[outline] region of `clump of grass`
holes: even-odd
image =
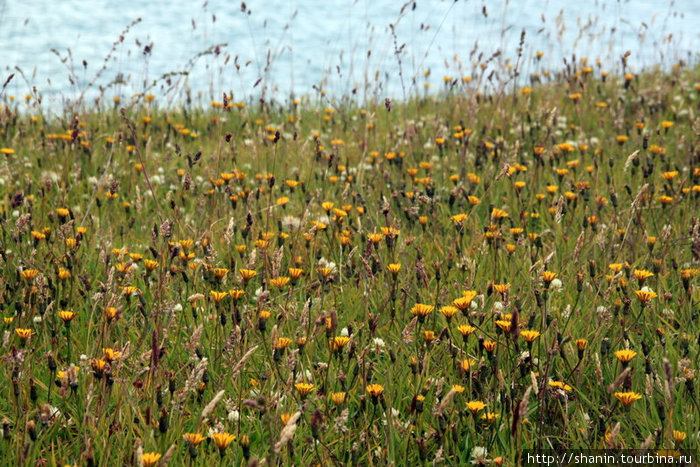
[[[506,93],[486,94],[483,70],[462,79],[446,79],[446,92],[379,105],[318,107],[307,98],[255,108],[226,96],[206,109],[161,107],[156,96],[148,95],[132,107],[86,109],[65,120],[20,113],[17,102],[6,100],[0,114],[2,163],[0,252],[3,349],[0,450],[17,464],[157,465],[167,462],[206,465],[221,459],[228,464],[362,464],[438,462],[513,465],[527,448],[697,448],[700,422],[695,381],[698,359],[698,288],[700,231],[697,216],[700,192],[695,111],[700,101],[698,68],[615,76],[582,60],[558,72],[533,74],[530,86]]]

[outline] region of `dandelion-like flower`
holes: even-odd
[[[293,281],[295,281],[300,278],[303,273],[304,273],[303,269],[290,267],[288,270],[290,276]]]
[[[62,310],[58,312],[59,319],[60,318],[67,326],[77,315],[77,313],[72,311],[64,310]]]
[[[90,363],[95,377],[100,378],[102,375],[107,366],[108,362],[106,360],[102,359],[92,359]]]
[[[31,329],[20,328],[16,328],[15,331],[19,338],[23,341],[25,341],[31,337],[34,333],[35,332]]]
[[[376,400],[380,397],[384,390],[383,386],[379,384],[371,384],[366,386],[366,391],[371,397],[372,399],[376,404]]]
[[[142,463],[143,467],[152,467],[156,465],[158,463],[162,456],[161,454],[153,452],[149,452],[147,453],[143,453],[142,456]]]
[[[227,292],[233,301],[237,301],[241,299],[245,293],[245,291],[241,289],[232,289]]]
[[[236,439],[235,435],[230,434],[225,432],[218,433],[211,434],[211,438],[219,450],[221,456],[223,456],[227,447]]]
[[[416,303],[410,310],[411,314],[417,317],[419,322],[423,323],[425,319],[433,310],[435,306],[420,303]]]
[[[184,433],[183,438],[188,445],[195,446],[195,447],[202,443],[206,438],[202,435],[199,433]]]
[[[635,294],[640,301],[645,304],[652,300],[653,299],[658,297],[658,296],[655,292],[651,291],[642,290],[638,290],[634,292],[636,293]]]
[[[509,216],[509,214],[505,211],[501,209],[497,208],[493,208],[491,215],[493,219],[498,220],[500,220]]]
[[[456,307],[447,305],[449,306],[444,306],[440,308],[440,312],[448,321],[449,322],[454,315],[459,311]]]
[[[290,281],[290,277],[284,276],[279,276],[281,277],[277,277],[270,279],[270,285],[280,288],[286,286]]]
[[[468,325],[459,325],[457,329],[465,340],[466,340],[468,336],[472,334],[476,329],[475,327]]]
[[[210,296],[215,303],[218,303],[222,301],[228,294],[227,292],[223,292],[215,291],[211,290],[213,291],[210,291]]]
[[[687,435],[685,432],[677,430],[673,430],[672,433],[673,438],[675,443],[677,444],[681,443],[686,439]]]
[[[667,181],[673,180],[673,179],[679,175],[679,172],[677,171],[668,171],[663,173],[662,174],[662,178]]]
[[[319,267],[321,268],[317,268],[317,271],[323,279],[327,279],[332,275],[333,271],[333,269],[328,267]]]
[[[460,367],[463,371],[468,372],[476,363],[477,362],[472,359],[465,359],[460,362]]]
[[[644,281],[649,278],[654,276],[654,273],[650,271],[646,270],[642,270],[634,269],[633,274],[640,284],[643,284]]]
[[[331,395],[331,399],[335,405],[342,405],[345,401],[346,397],[346,393],[344,392],[336,392]]]
[[[449,218],[456,224],[461,225],[468,218],[467,214],[462,213],[460,214],[454,215]]]
[[[495,413],[491,412],[486,413],[482,414],[481,419],[488,423],[489,424],[493,424],[499,417],[500,419],[500,414]]]
[[[331,339],[331,345],[334,352],[337,352],[341,350],[350,340],[350,338],[346,336],[335,336],[335,337]]]
[[[400,234],[400,230],[397,229],[392,226],[388,226],[390,227],[382,227],[381,230],[382,234],[386,237],[392,239],[396,237]]]
[[[481,401],[473,400],[475,401],[470,401],[466,403],[466,407],[471,413],[475,415],[486,407],[486,404]]]
[[[557,278],[558,274],[551,271],[546,270],[542,272],[542,279],[546,286],[550,286],[549,285],[555,278]]]
[[[635,351],[627,349],[623,350],[619,350],[615,352],[615,355],[620,362],[622,363],[623,367],[626,367],[629,363],[637,354]]]
[[[614,392],[614,397],[618,399],[623,405],[628,406],[640,399],[642,399],[643,396],[634,392]]]
[[[457,297],[459,298],[453,300],[452,304],[457,308],[464,313],[468,310],[473,300],[476,296],[477,292],[472,290],[464,291],[462,297]]]
[[[533,330],[525,330],[520,333],[520,334],[527,343],[531,343],[540,336],[540,332]]]
[[[376,245],[377,244],[383,239],[384,235],[381,233],[372,233],[367,235],[367,238],[369,242]]]
[[[572,390],[571,386],[561,381],[548,381],[548,386],[553,388],[562,390],[568,392]]]
[[[273,344],[273,349],[276,350],[283,350],[287,348],[292,342],[292,339],[284,337],[278,337]]]
[[[510,320],[496,320],[495,323],[503,332],[508,333],[512,330],[511,329],[512,324]]]
[[[257,271],[249,269],[240,269],[239,272],[240,275],[243,280],[243,281],[247,283],[249,281],[257,275]]]
[[[316,387],[312,384],[308,383],[296,383],[295,387],[299,395],[303,398],[304,398],[310,394],[315,388]]]
[[[34,279],[38,276],[39,272],[37,269],[25,269],[21,271],[21,275],[24,279],[28,281],[32,281]]]
[[[108,362],[111,362],[117,360],[121,357],[121,352],[115,350],[111,348],[103,348],[103,359]]]
[[[216,278],[221,279],[225,277],[228,274],[229,270],[225,268],[215,268],[211,270],[214,274]]]

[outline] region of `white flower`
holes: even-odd
[[[398,419],[400,414],[400,412],[396,409],[392,407],[391,410],[392,417],[395,419]],[[382,423],[386,426],[388,423],[387,419],[386,414],[385,414],[382,419]]]
[[[284,228],[288,230],[294,230],[299,228],[301,224],[301,219],[297,217],[289,215],[287,215],[282,218],[281,222],[283,227]]]
[[[550,286],[550,287],[553,291],[557,292],[561,291],[563,284],[561,280],[557,278],[551,281]]]
[[[59,175],[56,172],[52,171],[48,171],[50,172],[45,172],[42,174],[42,178],[46,177],[47,178],[48,178],[55,183],[59,181],[60,179]]]
[[[379,338],[380,337],[376,337],[373,339],[373,343],[375,347],[380,348],[384,348],[386,345],[383,339]]]
[[[42,322],[42,317],[38,315],[33,317],[33,322],[36,324],[38,324]]]
[[[323,257],[319,260],[318,264],[320,268],[328,268],[333,272],[337,271],[336,270],[336,264],[333,262],[328,260]]]
[[[493,305],[493,311],[497,313],[499,313],[503,311],[504,307],[503,303],[499,301],[495,301]]]
[[[238,422],[240,418],[240,413],[239,411],[234,409],[235,410],[231,410],[228,414],[228,420],[231,422]]]
[[[473,465],[489,463],[491,461],[487,457],[488,453],[487,448],[481,446],[477,446],[472,449],[471,454],[472,461],[471,462]]]

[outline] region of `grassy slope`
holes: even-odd
[[[355,105],[332,108],[306,101],[287,107],[176,110],[159,108],[158,99],[127,108],[133,131],[116,109],[80,112],[74,122],[19,116],[12,102],[2,110],[0,145],[15,152],[2,157],[2,309],[4,338],[0,412],[7,424],[0,451],[18,462],[84,463],[91,458],[100,466],[135,462],[139,450],[170,454],[175,465],[188,459],[185,432],[227,431],[239,437],[225,455],[241,460],[240,436],[249,436],[251,457],[302,463],[356,460],[365,464],[442,456],[452,464],[472,458],[474,446],[486,446],[490,460],[501,455],[512,464],[522,448],[542,447],[653,446],[697,447],[700,418],[692,378],[698,366],[697,262],[690,249],[698,240],[697,69],[635,76],[626,87],[621,76],[602,81],[597,73],[563,74],[527,91],[479,96],[480,82],[458,82],[438,96],[360,110]],[[473,308],[448,320],[438,311],[468,290],[477,291]],[[279,415],[302,412],[291,445],[274,449],[284,425]],[[640,288],[634,269],[654,271],[645,283],[659,295],[644,307],[634,292]],[[123,353],[97,377],[92,370],[108,346]],[[196,465],[210,463],[219,455],[209,439],[197,448]],[[304,270],[299,280],[278,288],[269,282],[295,266]],[[625,377],[613,352],[628,348],[637,352]],[[372,243],[369,235],[391,226],[401,231],[395,239]],[[329,341],[345,327],[352,340],[335,354]],[[611,392],[638,392],[643,398],[624,408]],[[215,301],[211,291],[246,290],[242,299]],[[422,323],[410,313],[416,302],[436,307]],[[518,333],[502,331],[499,326],[539,331],[531,347]],[[557,272],[562,288],[546,290],[541,271]],[[75,364],[80,370],[58,382],[49,359],[62,371]],[[485,410],[474,417],[464,407],[471,399],[485,402]],[[202,409],[223,389],[223,399],[202,419]],[[294,387],[296,380],[315,385],[305,399]],[[78,312],[69,326],[60,322],[59,309]],[[35,334],[23,345],[14,328],[31,328]],[[280,336],[293,339],[286,351],[272,351]],[[249,284],[241,283],[240,268],[258,271]],[[365,389],[373,382],[385,390],[376,400]],[[477,329],[464,340],[457,327],[469,323]],[[21,269],[39,269],[36,280],[22,278]],[[331,393],[348,392],[344,404],[333,404]],[[685,442],[673,442],[673,429],[688,433]],[[386,269],[390,263],[402,264],[395,280]],[[483,350],[483,340],[498,342],[492,355]],[[581,360],[574,339],[588,339]],[[213,267],[230,269],[224,278],[216,278]],[[330,262],[336,265],[326,278],[320,268]],[[261,310],[272,313],[261,332]],[[509,214],[499,221],[492,214],[495,207]],[[500,294],[493,286],[508,283],[509,293]],[[493,424],[479,418],[487,412],[495,414]],[[116,307],[116,318],[105,318],[107,308]],[[45,403],[61,411],[51,419]],[[610,263],[624,264],[615,278]],[[57,213],[58,207],[71,210],[65,219]],[[144,259],[158,262],[150,273]],[[562,380],[567,390],[547,385]],[[300,180],[293,190],[284,180]],[[450,217],[468,214],[460,224]],[[663,172],[679,172],[666,181]],[[125,296],[125,285],[138,290]],[[71,277],[59,279],[60,267]]]

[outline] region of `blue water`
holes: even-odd
[[[387,0],[288,0],[248,1],[245,13],[238,2],[215,0],[203,3],[175,1],[0,0],[0,81],[16,72],[3,96],[28,94],[34,85],[47,105],[78,99],[82,94],[86,100],[102,95],[105,101],[117,96],[127,99],[138,93],[152,93],[168,103],[189,99],[206,105],[211,99],[221,100],[222,92],[233,92],[235,101],[261,97],[282,100],[292,95],[314,95],[314,89],[324,89],[330,99],[356,92],[357,98],[381,100],[424,91],[426,81],[432,90],[441,88],[444,75],[455,78],[471,74],[497,50],[502,54],[488,65],[497,69],[506,59],[515,64],[521,31],[526,30],[525,45],[520,63],[521,77],[546,68],[561,69],[563,57],[588,57],[591,63],[600,60],[609,71],[619,71],[619,56],[630,49],[629,67],[635,72],[658,64],[665,68],[681,60],[697,64],[700,50],[700,11],[695,0],[679,0],[669,3],[647,0],[623,1],[502,1],[425,1],[407,2]],[[537,49],[545,53],[539,64],[533,57]],[[141,19],[117,42],[128,24]],[[169,72],[187,72],[164,79],[158,79]],[[400,47],[401,68],[395,49]]]

